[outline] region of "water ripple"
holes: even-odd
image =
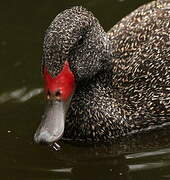
[[[170,148],[165,148],[160,150],[149,152],[144,152],[132,154],[126,155],[126,158],[129,159],[135,159],[133,158],[137,159],[138,158],[142,158],[154,156],[164,155],[165,153],[165,155],[170,154]]]
[[[36,88],[31,90],[27,90],[27,88],[25,87],[21,87],[23,88],[20,88],[16,90],[7,92],[0,94],[0,104],[2,104],[9,101],[14,100],[18,102],[25,102],[36,96],[40,94],[43,90],[42,88]]]

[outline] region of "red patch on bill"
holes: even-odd
[[[49,92],[53,94],[56,94],[54,93],[59,92],[61,101],[62,100],[66,100],[73,94],[75,87],[75,78],[71,70],[70,69],[68,61],[65,61],[64,64],[63,68],[59,74],[55,77],[52,77],[48,72],[47,68],[45,66],[44,71],[44,75],[45,89],[46,95]]]

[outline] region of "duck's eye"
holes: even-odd
[[[81,37],[78,42],[78,45],[82,45],[83,43],[83,37]]]

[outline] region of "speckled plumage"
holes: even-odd
[[[67,115],[65,130],[65,137],[76,139],[83,139],[91,141],[106,141],[114,139],[134,133],[142,132],[169,124],[170,120],[170,25],[170,0],[158,0],[142,6],[120,21],[106,34],[98,21],[92,14],[82,7],[75,7],[64,11],[56,17],[46,32],[44,43],[43,52],[42,65],[47,67],[52,76],[55,76],[61,69],[65,60],[69,61],[72,70],[75,75],[77,84],[76,90],[70,105]]]

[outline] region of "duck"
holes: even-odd
[[[45,92],[46,106],[44,114],[34,136],[34,142],[39,143],[51,144],[58,141],[63,137],[76,141],[81,140],[87,142],[111,142],[135,134],[144,133],[170,125],[170,23],[170,0],[157,0],[141,6],[122,19],[107,32],[103,28],[96,17],[84,7],[76,6],[65,10],[58,14],[47,29],[45,33],[41,66]]]

